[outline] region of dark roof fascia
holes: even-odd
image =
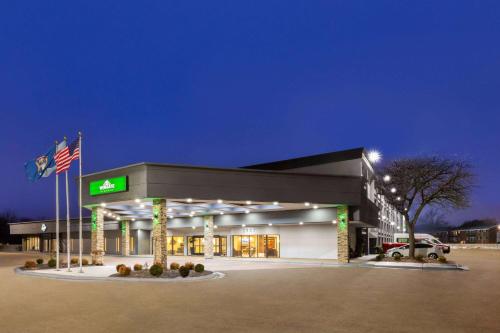
[[[197,166],[177,164],[162,163],[146,162],[142,162],[105,170],[101,171],[83,175],[82,178],[92,177],[98,175],[116,171],[123,170],[134,167],[139,166],[151,166],[173,168],[196,170],[203,170],[226,171],[249,173],[273,174],[278,175],[290,175],[297,176],[298,174],[293,172],[280,172],[276,170],[261,170],[257,169],[237,168],[225,168],[217,167]],[[315,177],[326,177],[324,176],[332,177],[353,179],[357,179],[361,178],[357,176],[335,175],[305,174],[299,174]]]
[[[332,152],[309,156],[289,159],[266,163],[244,166],[243,168],[247,169],[268,170],[284,170],[319,165],[328,163],[344,161],[356,159],[360,159],[365,151],[363,147],[356,148],[347,150]]]

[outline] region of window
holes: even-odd
[[[234,235],[233,238],[233,257],[259,257],[263,258],[274,257],[279,257],[279,235]]]
[[[167,239],[167,247],[168,255],[184,255],[184,237],[182,236],[168,236]]]

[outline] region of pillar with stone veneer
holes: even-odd
[[[121,254],[124,256],[129,256],[130,254],[130,221],[122,221],[121,224]]]
[[[214,248],[213,244],[214,230],[213,232],[214,227],[213,216],[205,216],[203,217],[204,229],[204,255],[205,259],[212,259],[214,254]]]
[[[92,207],[91,224],[91,247],[92,263],[95,265],[103,265],[104,247],[104,209],[100,207]]]
[[[152,234],[154,263],[164,265],[166,268],[167,262],[167,214],[166,199],[153,199],[153,227]]]
[[[338,255],[337,255],[339,263],[349,263],[349,237],[348,214],[348,207],[344,205],[337,207],[337,249]]]

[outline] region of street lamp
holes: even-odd
[[[378,163],[382,158],[382,156],[380,152],[376,150],[372,150],[368,152],[368,160],[372,163]]]

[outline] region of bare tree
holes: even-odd
[[[462,209],[469,205],[470,194],[474,185],[474,177],[471,165],[463,161],[436,157],[418,157],[396,160],[381,169],[381,174],[377,178],[378,186],[391,204],[404,216],[409,235],[410,245],[409,254],[411,258],[415,258],[415,226],[425,208],[430,206],[435,207]]]

